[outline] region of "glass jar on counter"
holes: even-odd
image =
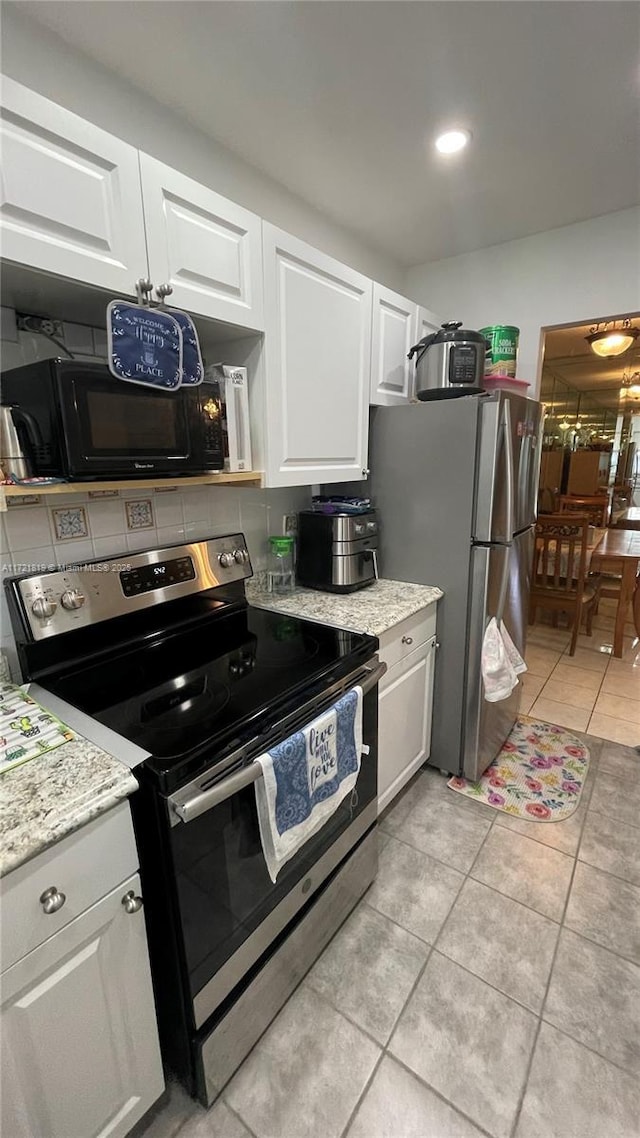
[[[269,592],[281,594],[291,592],[295,585],[294,542],[294,538],[289,536],[269,536],[269,543],[270,547],[267,574],[267,586]]]

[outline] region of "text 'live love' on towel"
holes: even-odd
[[[369,750],[362,744],[362,689],[356,686],[310,724],[258,758],[264,775],[256,781],[256,802],[263,851],[271,880],[275,882],[279,870],[324,824],[355,786],[360,769],[361,755]]]

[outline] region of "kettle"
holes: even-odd
[[[4,473],[5,477],[12,477],[18,480],[29,478],[31,474],[28,461],[22,447],[17,427],[23,427],[36,446],[40,435],[39,428],[32,416],[15,406],[0,406],[0,467]]]
[[[489,343],[481,333],[463,328],[460,321],[451,321],[443,324],[438,331],[425,337],[412,347],[408,355],[409,360],[416,356],[414,392],[417,399],[423,401],[434,399],[481,393],[486,353]]]

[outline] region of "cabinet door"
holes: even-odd
[[[411,384],[413,373],[413,364],[408,358],[409,349],[417,342],[418,306],[392,291],[374,283],[373,290],[372,351],[370,404],[389,406],[408,402],[412,395]]]
[[[1,130],[2,152],[2,201],[0,205],[0,225],[3,259],[121,293],[133,294],[136,279],[148,273],[137,150],[70,112],[6,77],[2,86]]]
[[[13,1138],[107,1138],[123,1138],[163,1091],[164,1086],[150,976],[143,910],[127,914],[121,900],[129,890],[138,896],[141,884],[136,874],[2,975],[2,1133]]]
[[[359,480],[367,476],[368,420],[372,285],[367,278],[282,231],[263,222],[265,278],[266,368],[266,484],[270,486],[299,485]]]
[[[205,316],[263,331],[263,314],[261,221],[259,217],[142,152],[140,162],[149,259],[149,275],[154,284],[168,283],[174,288],[168,304]]]
[[[428,335],[439,330],[442,325],[439,317],[429,310],[421,306],[418,309],[418,320],[417,341]]]
[[[414,651],[384,677],[379,696],[378,783],[378,808],[381,813],[420,766],[427,761],[430,751],[433,681],[433,662],[435,650],[435,638]]]

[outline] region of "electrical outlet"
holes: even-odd
[[[61,340],[63,337],[63,331],[62,322],[57,320],[26,314],[16,314],[16,318],[18,330],[42,334],[46,336],[55,336]]]
[[[298,532],[298,518],[296,513],[292,513],[283,515],[282,529],[283,535],[296,537]]]

